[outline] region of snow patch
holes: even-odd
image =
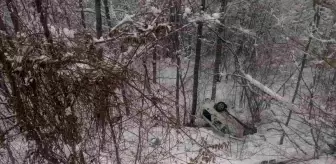
[[[22,67],[18,67],[13,70],[15,71],[22,71],[24,69]]]
[[[192,13],[192,10],[188,7],[187,6],[184,10],[183,17],[186,17]]]
[[[158,15],[162,12],[161,10],[153,6],[150,8],[150,9],[153,14],[157,16]]]
[[[66,115],[71,115],[71,109],[72,108],[68,107],[65,109]]]
[[[153,1],[151,0],[146,0],[146,5],[151,5],[149,4]]]
[[[256,36],[255,32],[252,31],[252,30],[241,27],[240,27],[236,28],[236,29],[245,34],[252,36]]]
[[[17,56],[15,56],[14,59],[17,63],[21,63],[23,59],[23,56],[19,55]]]
[[[133,22],[133,19],[132,18],[136,15],[131,15],[125,14],[124,18],[119,22],[118,23],[118,24],[111,29],[111,31],[115,30],[117,28],[122,25],[126,23]]]
[[[67,28],[64,28],[63,31],[65,36],[69,38],[74,38],[74,32],[75,34],[74,30],[71,30]]]
[[[42,56],[39,56],[36,60],[46,61],[49,60],[49,57],[44,55],[40,55]]]
[[[98,39],[94,37],[93,40],[95,42],[103,42],[105,40],[103,39],[105,38],[101,37]]]
[[[213,13],[212,16],[213,18],[218,19],[222,16],[221,15],[220,13]]]
[[[59,35],[59,31],[55,26],[48,24],[49,29],[52,35],[56,37],[60,36]]]
[[[68,57],[75,56],[73,55],[75,54],[68,52],[64,55],[64,57]]]

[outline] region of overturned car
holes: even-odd
[[[244,123],[229,113],[227,109],[227,105],[223,102],[220,102],[216,103],[212,101],[208,101],[203,104],[203,105],[201,109],[201,114],[203,119],[213,127],[214,129],[222,134],[227,134],[240,138],[246,135],[253,134],[257,132],[257,128],[249,126]]]

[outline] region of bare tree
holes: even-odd
[[[109,0],[103,0],[104,5],[105,9],[105,15],[107,23],[110,28],[112,27],[112,23],[109,10]]]
[[[216,42],[216,50],[214,67],[213,72],[213,78],[212,89],[211,100],[215,100],[216,98],[216,92],[217,88],[216,87],[218,82],[220,82],[220,72],[219,68],[221,63],[222,51],[222,40],[223,30],[224,32],[222,25],[217,25],[217,32],[218,34]],[[225,8],[227,4],[227,2],[228,1],[224,0],[221,3],[221,10],[220,8],[221,15],[225,10]],[[224,22],[224,20],[223,18],[221,22]]]
[[[180,16],[181,1],[179,0],[175,0],[170,2],[172,3],[170,11],[171,17],[171,21],[174,25],[176,30],[174,33],[172,37],[173,41],[173,48],[174,58],[176,58],[177,65],[176,70],[176,76],[175,100],[176,114],[177,124],[180,125],[180,107],[179,103],[180,95],[180,70],[181,64],[179,48],[180,46],[179,36],[179,32],[177,31],[180,26],[181,21],[180,20],[181,14]]]
[[[12,0],[6,0],[6,4],[8,9],[9,10],[11,19],[14,27],[14,30],[16,33],[20,31],[20,27],[19,20],[18,12],[16,7]]]
[[[296,99],[300,85],[303,75],[303,71],[305,67],[307,58],[307,52],[309,51],[311,42],[312,42],[312,37],[309,37],[309,39],[307,44],[305,47],[305,51],[304,55],[302,59],[300,70],[294,93],[292,98],[291,103],[294,103]],[[318,5],[314,5],[315,13],[313,23],[314,24],[316,28],[318,28],[320,20],[320,9]],[[289,123],[292,115],[292,110],[290,110],[286,121],[285,126],[288,126]],[[279,144],[282,145],[284,140],[285,134],[286,133],[283,133],[280,139],[280,140]],[[318,30],[314,29],[313,32],[314,33]]]
[[[83,0],[79,0],[79,6],[81,10],[80,13],[81,11],[81,23],[84,29],[85,27],[86,29],[85,16],[83,3]]]
[[[199,21],[198,23],[197,21],[198,26],[197,31],[197,37],[196,48],[196,52],[194,68],[194,73],[193,86],[192,103],[192,107],[190,124],[193,125],[194,125],[197,106],[198,92],[199,74],[200,62],[201,58],[201,54],[202,40],[201,41],[202,36],[203,26],[203,22]],[[203,11],[205,11],[205,0],[202,0],[201,9]]]
[[[3,31],[7,33],[7,29],[5,23],[1,17],[0,20],[0,30]]]
[[[155,46],[153,50],[152,63],[152,74],[153,78],[152,76],[153,80],[152,78],[154,84],[158,83],[157,82],[157,50]]]
[[[98,38],[102,37],[102,22],[101,7],[101,0],[95,0],[95,4],[96,20],[96,28],[97,38],[100,39]]]
[[[35,3],[37,11],[40,15],[40,21],[42,25],[44,32],[44,34],[47,39],[50,45],[51,43],[52,45],[53,40],[52,42],[52,37],[50,33],[50,31],[48,27],[48,14],[46,8],[47,3],[42,3],[47,1],[37,0],[35,0]]]

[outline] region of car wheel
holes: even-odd
[[[218,102],[217,105],[216,103],[214,107],[217,112],[222,112],[227,111],[227,105],[223,102]]]

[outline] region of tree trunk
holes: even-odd
[[[105,8],[105,15],[107,23],[110,28],[112,27],[112,25],[109,9],[109,1],[107,0],[103,0],[103,1]]]
[[[117,164],[121,164],[121,159],[119,151],[119,143],[117,141],[115,132],[113,128],[113,125],[111,128],[112,139],[114,144],[115,149],[116,159],[117,161],[116,162]]]
[[[156,78],[157,80],[157,62],[156,64],[157,60],[157,57],[156,48],[154,48],[153,53],[153,57],[152,61],[153,59],[152,64],[153,70],[152,74],[153,73],[152,77],[153,75],[152,79],[153,77],[153,83],[156,84],[157,82]]]
[[[201,41],[203,25],[203,22],[199,21],[198,24],[197,33],[196,52],[194,68],[194,73],[193,86],[192,103],[192,107],[190,124],[193,125],[194,125],[195,121],[197,104],[198,92],[198,82],[199,74],[200,60],[202,41]],[[205,9],[205,0],[202,0],[202,5],[201,10],[204,11]]]
[[[183,80],[181,73],[180,75],[180,79],[182,91],[184,103],[183,109],[184,107],[183,118],[183,125],[186,125],[187,120],[186,119],[187,110],[185,109],[187,109],[187,105],[186,94],[184,83],[184,78]]]
[[[73,28],[71,26],[71,22],[68,16],[66,17],[66,21],[69,29]],[[64,11],[66,15],[68,15],[67,10],[66,12],[66,7]]]
[[[138,163],[142,163],[141,160],[142,151],[143,146],[143,142],[142,129],[144,128],[143,125],[143,113],[141,110],[140,115],[140,117],[138,131],[138,143],[136,152],[135,157],[135,164],[138,162]],[[145,98],[146,97],[142,97],[141,104],[141,108],[139,109],[143,109],[144,108]],[[145,83],[144,86],[142,93],[145,93],[146,87]]]
[[[176,96],[175,104],[176,108],[176,117],[177,125],[180,125],[180,115],[179,102],[180,96],[179,98],[180,90],[180,70],[181,62],[178,54],[176,54],[177,58],[177,62],[176,77],[176,92],[175,90]],[[178,40],[178,38],[175,39]]]
[[[13,1],[11,0],[6,0],[6,4],[9,12],[10,12],[10,16],[13,24],[15,33],[19,32],[20,31],[20,27],[18,13],[17,9],[13,3]]]
[[[291,103],[294,103],[296,98],[296,94],[297,95],[301,80],[302,79],[303,71],[306,61],[307,56],[305,52],[302,60],[301,65],[300,71],[298,77],[297,83],[296,86],[292,99]],[[292,113],[292,109],[291,111],[290,109],[289,114],[286,121],[285,126],[288,126],[289,122],[291,118]],[[284,136],[285,138],[285,133],[283,133],[280,139],[280,140],[279,144],[281,145],[283,144]],[[306,53],[308,49],[309,49],[309,46],[311,42],[312,38],[309,38],[309,41],[306,47],[306,51],[305,51]]]
[[[334,75],[332,80],[332,84],[335,85],[336,83],[336,70],[334,70]]]
[[[180,96],[179,98],[180,90],[180,70],[181,64],[179,50],[180,45],[179,40],[179,35],[178,31],[176,31],[175,34],[173,35],[174,37],[174,51],[176,54],[177,63],[176,74],[176,89],[175,94],[176,92],[176,98],[175,102],[176,110],[177,125],[180,125],[180,117],[179,102]],[[175,26],[176,30],[178,30],[178,29],[180,25],[180,14],[181,0],[177,1],[175,1],[175,9],[174,16]]]
[[[5,23],[1,17],[0,18],[0,30],[6,32],[8,35],[8,33]]]
[[[220,83],[220,75],[219,68],[221,63],[222,47],[222,42],[221,37],[224,31],[220,24],[217,28],[218,34],[218,35],[216,43],[216,50],[215,63],[213,73],[213,80],[212,89],[211,100],[215,100],[216,98],[216,94],[217,86],[216,86],[219,81]],[[227,2],[226,0],[223,0],[221,4],[221,8],[220,12],[223,13],[226,6]],[[222,23],[225,21],[221,20]]]
[[[79,0],[79,6],[81,10],[81,23],[84,29],[86,28],[85,19],[84,9],[83,4],[83,0]]]
[[[143,61],[144,72],[145,70],[144,83],[145,89],[149,92],[147,93],[151,93],[151,90],[149,76],[149,72],[147,66],[147,64],[145,63],[147,63],[145,59],[143,59],[142,63]]]
[[[109,124],[110,126],[112,139],[115,149],[116,161],[117,159],[116,163],[118,164],[121,164],[121,159],[119,149],[119,143],[117,141],[116,133],[114,129],[114,125],[112,124],[114,124],[112,120],[109,115],[111,114],[108,114]],[[117,124],[121,124],[122,121],[119,121],[121,122]],[[121,132],[122,131],[118,132],[121,133]]]
[[[36,7],[37,11],[40,15],[40,21],[42,25],[44,32],[45,37],[47,38],[49,44],[52,44],[52,38],[50,32],[48,28],[48,18],[46,9],[42,6],[42,2],[44,1],[40,0],[35,0]]]
[[[307,52],[309,51],[310,45],[312,41],[312,37],[309,37],[309,40],[305,48],[305,52],[302,61],[300,71],[299,73],[297,82],[296,87],[294,92],[293,97],[291,102],[294,103],[296,98],[296,97],[300,84],[303,74],[303,70],[305,66],[307,58]],[[314,22],[316,26],[317,29],[319,25],[319,20],[320,18],[319,13],[319,9],[317,6],[315,10]],[[292,112],[292,110],[290,110],[286,121],[285,126],[288,126],[291,118]],[[285,131],[281,136],[279,144],[282,146],[285,135]],[[316,30],[312,32],[315,33],[316,31]]]
[[[102,22],[101,7],[101,0],[95,0],[95,4],[96,18],[96,27],[97,39],[100,39],[102,36]]]
[[[122,93],[122,96],[125,107],[127,117],[128,116],[130,115],[130,110],[127,97],[126,92],[126,88],[124,84],[123,84],[121,89]]]

